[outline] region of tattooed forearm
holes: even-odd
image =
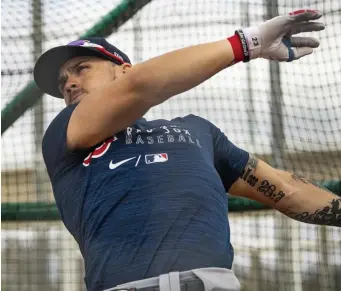
[[[254,172],[257,167],[258,162],[257,158],[254,157],[250,155],[247,163],[245,167],[245,168],[240,176],[240,178],[247,182],[251,187],[257,187],[257,192],[263,193],[263,195],[276,203],[280,201],[281,199],[285,197],[285,193],[279,189],[274,185],[273,185],[267,180],[263,180],[259,181],[259,180],[254,174]]]
[[[301,221],[307,223],[324,225],[328,225],[341,227],[341,199],[333,199],[327,207],[326,205],[323,209],[318,209],[312,213],[306,212],[298,213],[287,210],[282,211],[282,213],[296,220]]]
[[[335,194],[318,184],[312,181],[310,181],[301,176],[300,176],[296,174],[292,174],[291,177],[296,181],[300,181],[304,183],[305,184],[310,184],[323,190],[333,194]]]

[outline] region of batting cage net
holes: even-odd
[[[134,64],[169,51],[191,45],[223,39],[234,34],[235,29],[255,25],[275,16],[301,8],[316,8],[323,12],[322,20],[326,25],[326,31],[310,34],[320,39],[321,45],[312,55],[291,63],[277,63],[259,59],[246,64],[238,64],[218,74],[203,84],[152,109],[146,116],[148,120],[161,118],[168,119],[193,113],[208,119],[222,129],[233,143],[280,169],[291,171],[316,181],[339,195],[341,191],[341,32],[340,28],[341,8],[339,0],[312,1],[304,0],[250,1],[228,0],[186,0],[131,1],[95,0],[74,1],[68,0],[2,0],[1,9],[2,139],[2,212],[1,261],[3,290],[84,290],[84,270],[82,258],[75,242],[59,219],[55,206],[51,188],[41,155],[41,138],[49,123],[65,105],[62,100],[41,94],[33,82],[32,72],[35,60],[43,52],[52,47],[65,44],[86,35],[102,35],[128,55]],[[243,201],[231,197],[230,212],[231,239],[235,250],[234,271],[241,282],[242,290],[341,290],[341,228],[309,225],[292,220],[273,210],[266,209],[249,201]]]

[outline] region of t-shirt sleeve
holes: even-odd
[[[56,116],[48,127],[44,135],[42,143],[42,151],[44,160],[49,176],[51,180],[55,179],[62,170],[64,171],[70,169],[74,166],[79,165],[86,156],[86,151],[78,151],[72,152],[67,149],[67,144],[66,137],[68,124],[71,116],[77,104],[69,106],[65,108]]]
[[[249,153],[233,144],[220,129],[210,122],[202,118],[206,123],[210,129],[213,144],[214,160],[214,165],[216,169],[220,176],[225,188],[226,192],[227,192],[235,181],[239,178],[243,171],[245,167],[249,157]]]
[[[239,178],[243,171],[247,163],[249,157],[249,153],[233,144],[220,129],[213,125],[212,124],[211,130],[213,138],[214,152],[214,163],[217,170],[223,182],[225,189],[227,192],[235,181]]]

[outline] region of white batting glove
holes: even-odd
[[[281,61],[285,61],[289,62],[310,54],[313,52],[313,48],[317,48],[320,44],[317,39],[310,37],[293,37],[292,35],[305,32],[319,31],[325,29],[325,24],[318,22],[312,22],[311,20],[319,19],[322,15],[321,11],[304,9],[292,12],[287,14],[273,18],[257,26],[235,31],[241,41],[243,50],[244,62],[260,57],[271,60]]]

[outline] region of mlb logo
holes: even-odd
[[[168,161],[168,154],[166,153],[162,153],[158,154],[153,154],[145,155],[145,160],[146,164],[157,163],[165,162]]]

